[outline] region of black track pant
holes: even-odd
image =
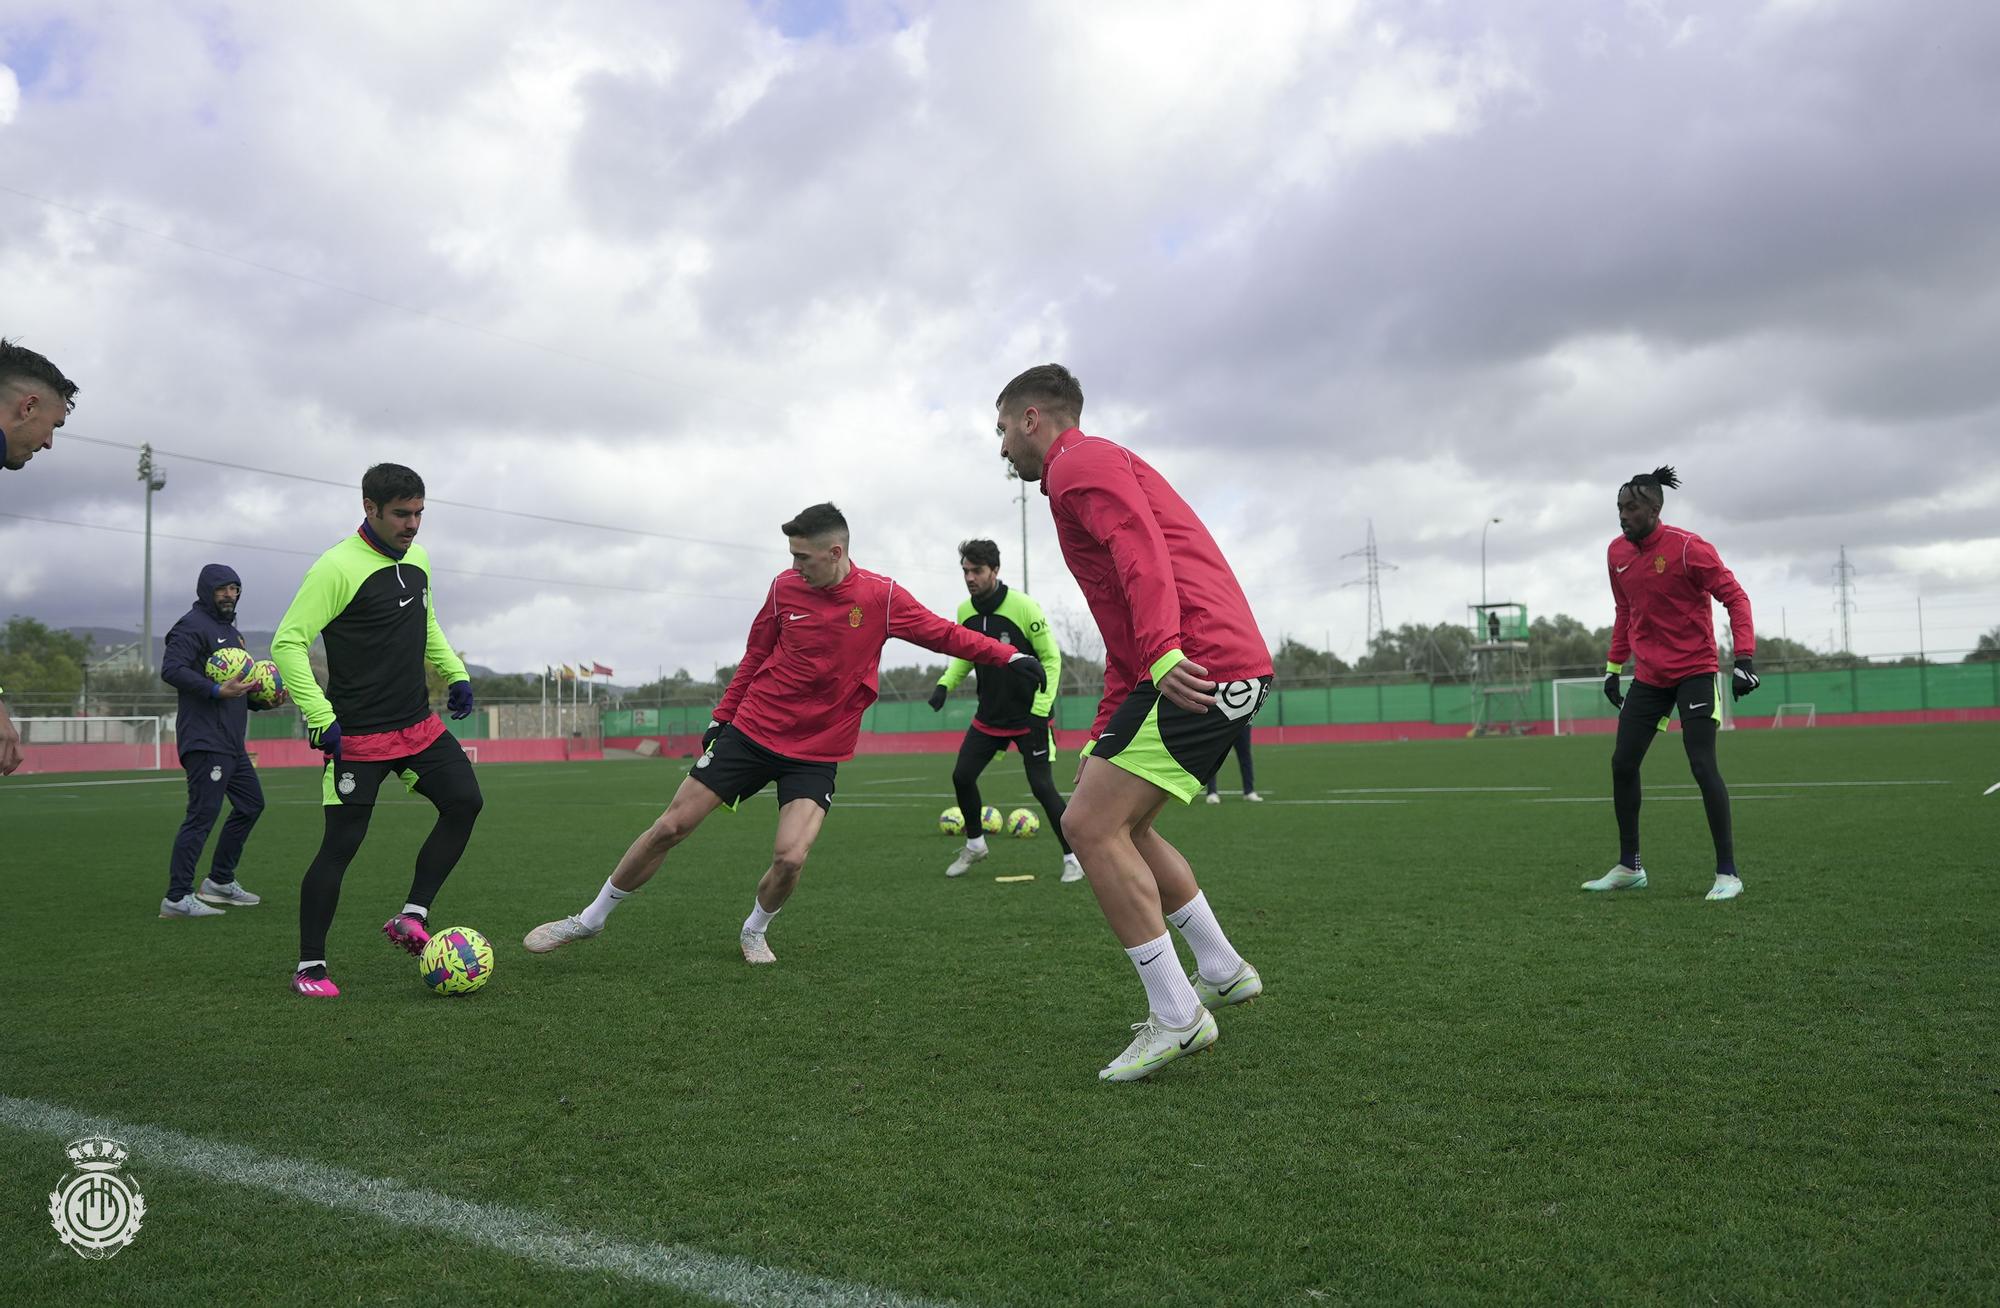
[[[449,748],[459,756],[419,775],[413,788],[437,808],[437,821],[418,853],[407,901],[427,908],[464,852],[484,803],[474,770],[454,742]],[[326,936],[335,914],[344,873],[362,845],[373,813],[372,793],[367,803],[330,803],[325,809],[325,829],[321,846],[305,875],[300,894],[300,961],[324,959]]]
[[[1657,687],[1635,681],[1620,714],[1612,763],[1613,795],[1620,842],[1620,863],[1630,868],[1639,854],[1640,770],[1645,755],[1662,729],[1668,715],[1680,708],[1682,737],[1691,772],[1702,797],[1719,867],[1733,866],[1733,831],[1728,792],[1717,762],[1718,719],[1714,716],[1721,687],[1717,678],[1705,675],[1670,687]]]
[[[983,807],[977,781],[992,759],[1013,745],[1020,750],[1028,783],[1066,855],[1073,851],[1062,833],[1062,818],[1067,806],[1053,779],[1050,743],[1045,728],[1019,737],[995,737],[969,726],[961,745],[951,780],[969,831],[978,832],[978,817]]]

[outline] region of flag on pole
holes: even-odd
[[[614,675],[612,668],[593,662],[592,669],[593,675],[608,677]]]
[[[577,666],[579,675],[585,677],[589,677],[593,675],[592,669],[593,665],[593,661],[589,660],[579,660]]]
[[[565,664],[560,666],[559,673],[562,680],[569,681],[574,680],[576,675],[570,665]]]

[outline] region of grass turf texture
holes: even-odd
[[[183,790],[179,784],[0,784],[10,890],[0,929],[0,1093],[397,1180],[626,1242],[678,1244],[899,1293],[971,1304],[1420,1302],[1566,1299],[1991,1301],[2000,1288],[1992,1215],[2000,1199],[1993,834],[2000,812],[1992,727],[1736,732],[1721,740],[1747,894],[1705,904],[1713,860],[1676,736],[1647,761],[1646,891],[1580,893],[1615,856],[1605,737],[1258,749],[1263,805],[1175,806],[1160,827],[1192,860],[1234,941],[1264,974],[1266,998],[1222,1013],[1217,1050],[1120,1088],[1096,1082],[1144,999],[1083,884],[1059,885],[1056,841],[1000,839],[972,876],[945,879],[948,757],[879,757],[841,766],[839,799],[794,899],[771,930],[778,966],[746,968],[735,942],[774,829],[768,797],[714,817],[597,939],[534,958],[518,945],[528,927],[581,907],[679,779],[684,763],[486,767],[486,814],[433,917],[485,931],[499,957],[492,984],[463,1001],[433,997],[378,928],[399,905],[432,810],[414,797],[385,803],[347,881],[329,947],[338,1001],[291,995],[298,880],[321,830],[310,773],[265,772],[268,808],[241,872],[266,903],[201,922],[155,920]],[[577,1273],[131,1160],[151,1208],[137,1243],[109,1262],[80,1261],[48,1229],[45,1197],[67,1173],[60,1140],[0,1128],[0,1251],[15,1302],[388,1301],[459,1288],[480,1302],[700,1302],[602,1273]],[[1002,758],[985,775],[989,803],[1030,803],[1018,769]],[[1502,787],[1514,792],[1386,793],[1397,787]]]

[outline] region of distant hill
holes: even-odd
[[[71,634],[89,641],[92,658],[99,658],[120,647],[136,644],[140,637],[140,632],[129,629],[88,626],[75,626],[65,629]],[[242,633],[248,650],[257,658],[268,658],[273,631],[244,629]],[[163,658],[165,633],[181,615],[177,613],[155,629],[149,666],[158,667]],[[468,663],[467,667],[472,676],[484,678],[497,675],[493,670],[477,663]]]

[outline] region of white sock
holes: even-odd
[[[421,921],[427,921],[427,908],[411,903],[406,903],[401,913],[417,917]]]
[[[305,960],[300,962],[294,972],[302,972],[314,966],[325,966],[325,959],[319,960]]]
[[[753,898],[753,909],[744,922],[742,930],[747,934],[763,935],[781,908],[767,911],[763,909],[760,902]]]
[[[1197,895],[1179,910],[1167,915],[1167,919],[1181,934],[1196,957],[1198,974],[1212,982],[1222,982],[1233,978],[1245,962],[1226,938],[1206,900],[1204,893],[1198,891]]]
[[[984,835],[978,835],[967,838],[966,849],[982,853],[987,852],[987,844]]]
[[[1075,853],[1066,853],[1063,857],[1063,863],[1067,866],[1075,866],[1080,867],[1080,863]]]
[[[609,914],[616,905],[634,892],[617,889],[608,878],[605,884],[594,901],[578,917],[585,926],[593,930],[601,930],[605,927]]]
[[[1202,1010],[1198,997],[1183,972],[1170,935],[1164,932],[1158,939],[1125,951],[1131,959],[1145,987],[1150,1011],[1168,1026],[1181,1030],[1194,1023]]]

